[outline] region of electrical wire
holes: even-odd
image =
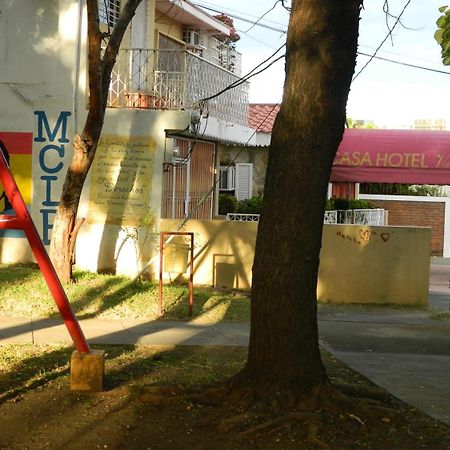
[[[256,26],[258,25],[263,18],[273,10],[274,10],[277,5],[281,0],[277,0],[270,9],[269,9],[260,16],[244,33],[248,33],[250,31]]]
[[[235,163],[237,159],[243,151],[253,137],[263,125],[273,112],[280,104],[276,103],[260,123],[257,128],[256,128],[236,155],[228,165],[224,167],[227,169],[231,167]],[[220,173],[218,178],[217,177],[209,191],[206,193],[198,203],[187,216],[182,223],[178,228],[179,231],[185,224],[200,207],[207,198],[213,193],[217,186],[220,182]]]
[[[390,59],[378,56],[373,56],[373,55],[362,52],[357,52],[358,55],[369,57],[373,59],[375,59],[400,65],[413,68],[432,72],[437,73],[448,75],[450,75],[450,72],[445,71],[437,69],[434,69],[423,66],[408,63],[397,61]]]
[[[258,22],[257,26],[273,31],[281,32],[282,33],[286,33],[286,29],[276,28],[272,26],[259,23]],[[253,24],[255,23],[255,21],[235,14],[228,14],[227,12],[227,15],[235,19],[245,22]],[[219,13],[223,13],[223,10],[218,10],[220,9],[208,7],[197,3],[197,5],[202,7],[203,8],[213,12]]]
[[[353,82],[362,72],[363,72],[376,56],[378,52],[387,40],[391,37],[393,32],[396,27],[400,22],[402,16],[405,12],[412,0],[407,0],[407,1],[399,15],[397,17],[395,22],[392,27],[388,27],[389,31],[386,36],[381,42],[373,54],[363,67],[362,67],[352,79]]]
[[[286,46],[286,44],[283,44],[273,53],[267,58],[260,63],[244,76],[235,81],[227,86],[217,93],[199,100],[200,105],[201,104],[219,96],[224,93],[244,83],[255,76],[263,72],[277,62],[285,57],[285,53],[274,60],[270,61],[278,52]],[[257,69],[267,63],[267,65],[258,71]]]
[[[220,181],[220,177],[221,176],[217,177],[212,186],[209,190],[191,210],[177,227],[177,231],[180,231],[184,226],[192,217],[195,213],[214,191]],[[230,163],[226,167],[227,169],[232,166],[250,141],[257,132],[263,125],[273,112],[280,104],[274,104],[273,108],[269,112],[250,136],[246,142]],[[155,254],[143,267],[138,274],[134,277],[133,282],[136,282],[144,273],[151,264],[155,261],[159,254]],[[174,238],[171,236],[167,239],[166,244],[170,242]]]

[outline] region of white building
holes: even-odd
[[[78,216],[86,219],[80,231],[77,246],[77,264],[87,269],[136,273],[152,254],[151,236],[159,229],[159,218],[211,218],[217,209],[216,148],[218,143],[251,144],[253,131],[248,126],[248,85],[244,83],[218,96],[213,96],[240,78],[241,55],[222,42],[231,32],[229,27],[186,0],[143,0],[124,38],[112,78],[102,137],[90,175],[83,192]],[[52,224],[67,166],[71,158],[73,135],[82,130],[86,115],[88,99],[87,72],[87,18],[85,0],[37,0],[30,2],[15,0],[0,0],[0,99],[0,136],[10,152],[11,167],[45,244],[50,242]],[[26,240],[17,236],[17,232],[4,230],[0,241],[2,262],[26,261],[32,259]],[[124,0],[100,1],[100,18],[105,31],[114,25]]]

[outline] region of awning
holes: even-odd
[[[331,177],[331,182],[364,182],[450,185],[450,132],[442,131],[357,129],[346,129],[334,162]]]

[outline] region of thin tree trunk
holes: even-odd
[[[298,0],[293,2],[288,34],[286,57],[286,79],[282,104],[273,129],[265,187],[263,211],[259,225],[253,270],[251,328],[248,363],[239,378],[241,382],[247,378],[258,396],[273,395],[276,390],[301,394],[326,381],[326,375],[319,353],[316,305],[316,291],[325,199],[333,160],[344,131],[345,109],[356,57],[359,16],[362,0],[337,1],[333,0]]]
[[[101,134],[106,110],[108,91],[112,72],[123,36],[141,0],[128,0],[122,10],[118,21],[114,27],[102,57],[102,40],[109,37],[99,30],[98,0],[87,0],[88,28],[89,92],[89,109],[85,125],[82,134],[74,136],[74,151],[73,158],[67,172],[53,227],[50,248],[50,257],[61,280],[68,282],[72,280],[72,271],[76,238],[82,221],[76,219],[82,190],[88,173],[92,164]]]

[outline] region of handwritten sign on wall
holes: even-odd
[[[92,169],[89,209],[87,223],[101,223],[128,226],[138,226],[150,212],[151,207],[150,203],[155,145],[154,141],[148,138],[140,137],[103,136],[99,144]]]

